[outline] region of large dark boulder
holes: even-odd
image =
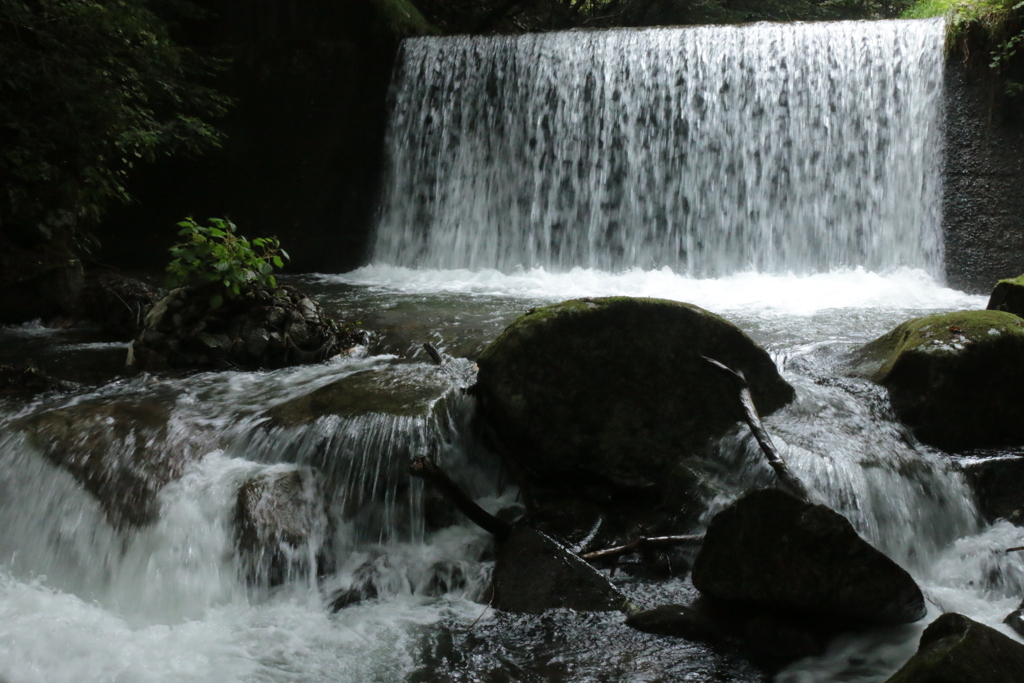
[[[625,610],[629,608],[628,600],[607,578],[570,550],[547,535],[524,524],[518,524],[499,549],[492,578],[493,602],[494,608],[517,613],[540,613],[548,609],[566,608],[581,611],[606,611]]]
[[[1024,443],[1024,393],[1020,389],[1024,384],[1024,319],[1004,311],[961,311],[912,319],[856,351],[852,358],[851,373],[871,379],[887,388],[895,411],[921,441],[946,450],[1002,446]]]
[[[692,569],[693,586],[712,599],[775,611],[856,624],[892,624],[913,622],[924,617],[927,610],[919,587],[904,569],[859,537],[847,519],[825,506],[804,502],[781,490],[767,489],[750,493],[715,516],[708,527],[705,540]]]
[[[769,355],[730,322],[693,305],[666,300],[616,297],[574,300],[536,309],[516,320],[479,358],[478,388],[481,416],[491,433],[528,480],[544,486],[595,487],[595,497],[642,490],[647,504],[658,504],[671,481],[674,496],[683,497],[693,474],[679,470],[689,457],[705,453],[710,443],[731,428],[741,416],[736,389],[700,357],[707,355],[745,374],[760,413],[770,414],[794,398],[794,390],[780,377]]]
[[[999,632],[959,614],[948,613],[941,616],[928,626],[922,635],[918,651],[898,672],[888,679],[887,683],[1020,683],[1024,678],[1024,646]]]

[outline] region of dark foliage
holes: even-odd
[[[225,112],[228,100],[200,83],[217,65],[174,43],[168,35],[167,13],[185,6],[142,0],[0,0],[0,229],[7,238],[26,244],[81,237],[89,224],[97,219],[111,200],[128,200],[123,181],[137,163],[175,152],[198,152],[218,144],[219,134],[206,120]]]
[[[553,30],[580,27],[605,28],[615,26],[634,26],[748,22],[770,20],[824,20],[897,17],[907,6],[910,0],[416,0],[416,4],[428,20],[447,33],[511,32],[533,30]]]

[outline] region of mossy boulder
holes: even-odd
[[[921,441],[946,450],[1003,446],[1024,443],[1024,390],[1024,319],[1007,312],[987,311],[962,311],[928,316],[904,322],[892,331],[857,350],[852,357],[851,373],[871,379],[887,388],[895,411]]]
[[[696,306],[668,300],[613,297],[573,300],[532,310],[509,326],[480,356],[478,386],[481,418],[507,458],[531,481],[544,486],[592,486],[609,493],[662,491],[688,457],[704,454],[714,439],[726,433],[741,417],[736,389],[700,357],[709,356],[746,375],[759,411],[767,416],[793,399],[795,391],[782,379],[769,355],[733,324]],[[646,499],[657,503],[658,495]]]
[[[1024,318],[1024,275],[1013,279],[1006,279],[999,281],[992,292],[986,310],[995,310],[1008,312]]]
[[[922,634],[918,652],[895,674],[886,683],[1019,683],[1024,677],[1024,646],[996,630],[956,613],[946,613],[935,620]]]
[[[846,518],[825,506],[808,503],[780,490],[769,489],[752,492],[717,514],[709,525],[692,570],[692,583],[704,596],[741,607],[757,608],[776,613],[855,624],[894,624],[915,622],[927,614],[923,595],[911,576],[893,561],[861,538]]]

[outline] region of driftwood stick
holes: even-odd
[[[493,535],[500,541],[506,539],[511,532],[512,528],[510,524],[492,515],[478,505],[430,459],[424,456],[420,456],[413,459],[410,465],[410,474],[424,480],[475,524]]]
[[[423,343],[423,347],[434,363],[439,366],[444,364],[443,358],[438,350],[429,342]]]
[[[795,476],[776,449],[762,423],[756,409],[747,383],[744,376],[721,363],[706,356],[702,356],[710,365],[730,380],[738,390],[745,421],[753,434],[770,465],[775,471],[780,481],[789,492],[803,500],[808,501],[809,497],[808,491],[800,479]]]
[[[588,561],[593,561],[620,557],[620,556],[653,548],[703,543],[704,534],[696,535],[665,536],[657,537],[640,537],[623,545],[581,554],[581,558]]]

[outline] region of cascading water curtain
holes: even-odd
[[[665,267],[704,278],[746,270],[805,273],[859,266],[878,272],[906,265],[939,274],[943,254],[940,234],[943,20],[924,20],[575,32],[519,36],[423,38],[405,41],[396,74],[387,142],[388,169],[374,255],[375,262],[422,268],[495,268],[508,272],[518,267],[624,269]]]

